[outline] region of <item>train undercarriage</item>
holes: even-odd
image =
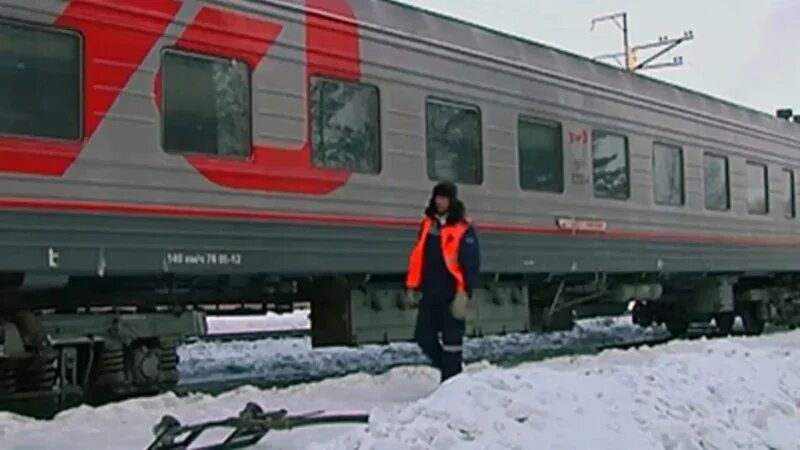
[[[206,315],[225,305],[256,305],[262,310],[290,311],[300,301],[311,305],[311,340],[314,347],[378,344],[412,339],[416,311],[403,309],[399,301],[404,292],[398,278],[357,276],[283,279],[225,277],[199,278],[172,276],[168,279],[72,279],[59,289],[6,289],[0,304],[5,305],[0,317],[0,408],[15,408],[32,405],[31,398],[55,405],[105,401],[166,391],[178,383],[178,346],[207,333]],[[577,317],[621,314],[632,304],[631,318],[642,327],[663,323],[674,336],[684,335],[692,324],[714,324],[717,334],[730,334],[736,316],[741,318],[746,334],[761,334],[766,324],[800,326],[800,281],[791,277],[729,275],[658,277],[646,274],[572,275],[531,277],[498,275],[484,280],[483,286],[474,292],[472,302],[473,316],[468,320],[467,335],[476,337],[510,333],[545,332],[571,329]],[[46,309],[58,298],[59,310]]]
[[[85,310],[72,313],[41,311],[36,314],[26,311],[0,318],[0,410],[6,404],[11,409],[34,413],[88,401],[96,403],[139,395],[155,394],[173,388],[179,380],[177,347],[189,337],[204,334],[206,330],[205,317],[200,311],[168,312],[141,312],[134,310]]]
[[[692,324],[705,325],[712,321],[718,334],[725,335],[731,334],[736,318],[740,319],[744,333],[748,335],[757,335],[763,332],[768,322],[779,326],[796,327],[800,324],[800,287],[793,279],[745,279],[737,283],[736,277],[719,277],[698,280],[694,290],[676,289],[658,299],[651,301],[634,300],[631,310],[632,323],[645,327],[664,324],[673,335],[684,335]]]

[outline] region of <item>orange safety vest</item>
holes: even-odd
[[[440,228],[441,246],[441,250],[446,266],[448,270],[456,281],[456,292],[465,292],[465,286],[464,277],[458,262],[458,256],[460,241],[470,226],[466,223],[460,223],[453,225],[445,225]],[[421,283],[424,253],[425,244],[431,227],[434,223],[433,219],[425,217],[421,224],[417,241],[410,255],[407,275],[406,280],[406,287],[410,289],[415,289],[419,287]]]

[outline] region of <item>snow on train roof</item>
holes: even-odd
[[[750,108],[704,93],[671,83],[635,73],[576,54],[504,32],[395,0],[359,1],[350,0],[357,9],[359,21],[366,20],[375,25],[389,28],[418,37],[440,42],[523,64],[531,68],[549,69],[572,78],[621,92],[663,102],[673,107],[682,107],[697,113],[710,115],[715,118],[747,123],[795,138],[800,134],[800,125],[776,117],[768,113]]]

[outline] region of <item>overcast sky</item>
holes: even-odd
[[[642,73],[772,114],[778,107],[791,107],[800,115],[800,4],[800,0],[467,0],[398,0],[405,3],[443,13],[589,57],[622,50],[622,32],[611,22],[600,23],[590,32],[591,19],[596,16],[625,11],[627,15],[631,45],[657,40],[659,36],[678,37],[686,30],[693,30],[696,39],[683,44],[668,54],[668,60],[675,56],[683,56],[684,66],[659,69]],[[639,53],[640,60],[651,53]]]

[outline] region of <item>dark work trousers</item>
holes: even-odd
[[[423,297],[419,304],[418,312],[415,330],[415,339],[421,349],[431,361],[432,365],[440,370],[441,383],[462,371],[462,347],[466,322],[453,317],[450,311],[450,301],[432,301]]]

